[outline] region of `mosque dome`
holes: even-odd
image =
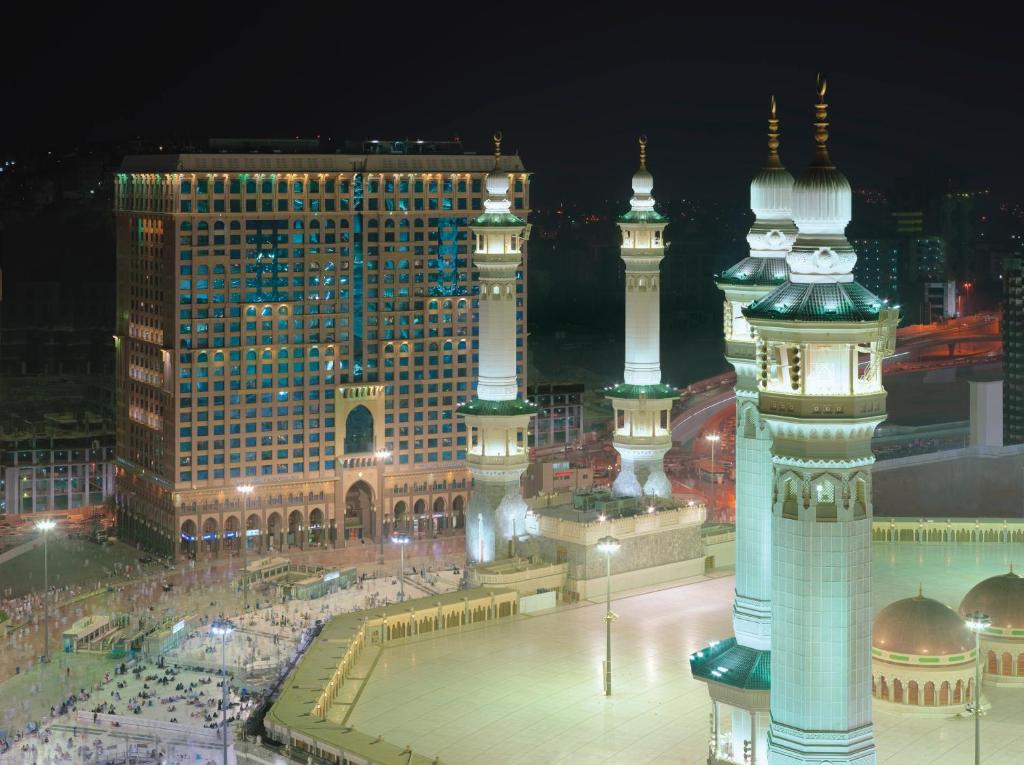
[[[635,195],[650,195],[653,190],[654,182],[653,175],[647,170],[646,166],[641,166],[632,177],[632,188]]]
[[[509,177],[507,172],[501,170],[496,166],[486,177],[486,188],[489,195],[497,197],[503,196],[507,194],[509,187]]]
[[[1012,571],[985,579],[970,590],[960,603],[960,613],[965,616],[976,611],[980,611],[990,616],[993,628],[1002,629],[1024,629],[1024,580]]]
[[[793,185],[792,196],[793,219],[800,231],[810,234],[819,233],[842,233],[852,217],[852,194],[849,182],[843,174],[830,163],[826,166],[815,162],[803,172]]]
[[[872,639],[873,647],[889,653],[904,654],[915,656],[947,656],[969,652],[974,646],[974,636],[961,617],[952,609],[938,601],[919,594],[918,596],[897,601],[884,608],[875,619]]]
[[[752,180],[750,191],[750,206],[757,219],[772,220],[789,220],[792,216],[794,178],[791,173],[782,166],[770,167],[762,168]]]

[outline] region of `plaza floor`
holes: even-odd
[[[616,598],[612,608],[619,616],[613,627],[613,697],[605,698],[601,691],[601,664],[605,648],[603,604],[590,604],[520,619],[481,630],[424,640],[385,650],[348,723],[453,765],[494,765],[520,763],[675,763],[691,765],[705,764],[710,706],[705,687],[690,677],[687,656],[710,641],[731,633],[730,610],[734,581],[730,575],[668,589]],[[920,583],[926,594],[955,607],[967,590],[984,577],[1005,572],[1012,559],[1024,567],[1024,545],[922,545],[878,543],[874,546],[876,611],[896,599],[915,595]],[[905,765],[951,765],[969,762],[973,752],[971,720],[899,715],[876,703],[875,719],[878,762]],[[983,764],[1019,765],[1024,759],[1024,689],[985,689],[993,708],[984,721]]]

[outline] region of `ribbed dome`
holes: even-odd
[[[651,194],[654,184],[653,176],[645,167],[641,167],[632,177],[632,188],[635,195],[647,195]]]
[[[486,178],[486,186],[488,194],[492,196],[505,196],[509,188],[509,180],[508,173],[503,171],[497,167],[489,173]]]
[[[993,627],[1003,629],[1024,629],[1024,579],[1011,571],[1009,573],[992,577],[981,582],[969,591],[960,604],[960,613],[965,616],[976,611],[980,611],[990,616]]]
[[[765,167],[752,179],[750,191],[750,207],[758,220],[787,220],[792,218],[792,213],[794,178],[785,167]]]
[[[956,612],[938,601],[920,596],[894,602],[882,610],[875,619],[872,642],[875,648],[892,653],[934,656],[948,656],[967,652],[974,647],[974,636]]]
[[[813,164],[796,181],[793,187],[793,219],[800,231],[807,234],[824,233],[842,234],[852,217],[851,200],[852,196],[850,184],[844,175],[835,167]]]

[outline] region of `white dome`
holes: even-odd
[[[834,167],[811,165],[794,184],[792,193],[793,219],[801,233],[816,234],[833,234],[842,235],[852,216],[851,207],[852,194],[850,184],[844,175]]]
[[[496,168],[488,174],[486,178],[486,185],[487,191],[490,196],[505,196],[509,188],[509,178],[508,173]]]
[[[750,194],[750,206],[757,219],[776,220],[787,220],[792,218],[792,213],[794,178],[784,167],[768,167],[761,170],[754,178],[751,183]]]
[[[632,179],[632,188],[635,195],[650,195],[653,189],[654,183],[653,176],[645,167],[641,167],[634,175]]]

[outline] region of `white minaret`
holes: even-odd
[[[726,357],[736,372],[736,578],[733,617],[734,637],[721,640],[689,657],[694,678],[707,682],[712,702],[710,756],[717,758],[748,751],[750,765],[764,765],[768,762],[766,740],[769,717],[771,615],[771,557],[772,463],[769,431],[758,410],[758,394],[754,339],[742,310],[783,283],[788,275],[786,257],[798,232],[792,220],[792,175],[784,168],[778,155],[779,137],[775,97],[771,99],[767,161],[750,185],[750,203],[755,219],[747,237],[750,255],[718,276],[715,283],[725,293],[724,326]],[[718,669],[727,665],[732,669],[724,673]]]
[[[495,135],[495,168],[486,178],[488,198],[484,201],[484,212],[472,221],[474,240],[473,263],[479,274],[478,312],[478,381],[476,397],[459,408],[458,413],[465,418],[470,439],[467,460],[475,484],[466,512],[467,562],[472,564],[489,562],[512,553],[512,538],[524,534],[527,506],[522,497],[520,479],[528,464],[527,433],[530,419],[538,409],[519,399],[516,365],[516,275],[521,263],[521,248],[528,234],[528,226],[510,211],[508,172],[501,169],[500,133]]]
[[[816,158],[793,186],[793,218],[799,232],[787,260],[791,274],[785,283],[743,311],[755,334],[759,372],[759,412],[771,431],[773,467],[770,708],[771,722],[767,741],[771,765],[875,763],[871,710],[871,497],[872,433],[885,418],[885,395],[881,376],[882,358],[892,353],[898,314],[853,280],[852,270],[857,258],[844,233],[851,216],[850,183],[833,165],[827,152],[826,85],[821,81],[816,112]]]
[[[646,138],[640,138],[640,166],[632,180],[633,196],[630,202],[631,210],[618,219],[621,236],[621,256],[625,264],[625,359],[624,382],[606,391],[615,411],[614,447],[620,456],[621,469],[613,485],[613,493],[619,496],[671,496],[671,487],[663,468],[663,458],[671,447],[670,407],[677,394],[676,388],[661,384],[660,353],[660,263],[664,255],[663,233],[668,220],[654,210],[653,178],[646,166]]]

